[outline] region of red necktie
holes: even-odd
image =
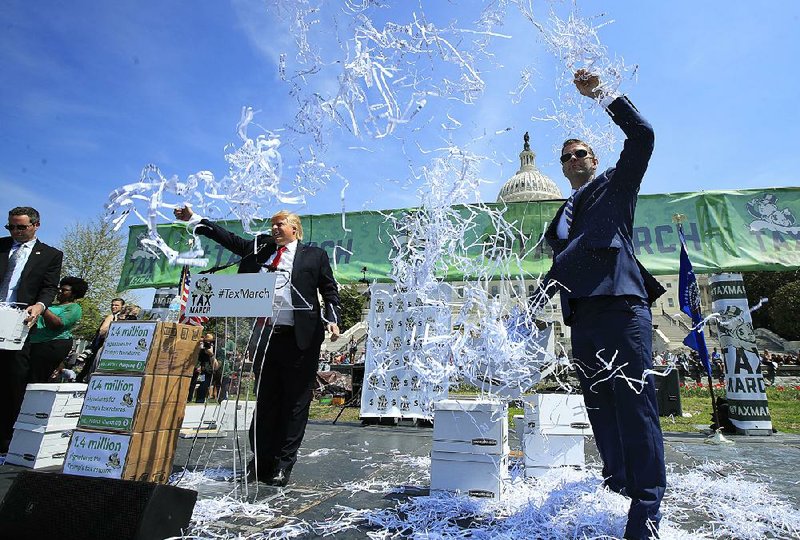
[[[276,253],[275,257],[272,262],[267,265],[268,270],[273,272],[277,270],[279,262],[280,262],[282,254],[288,249],[285,245],[283,246],[279,246]]]
[[[274,257],[273,261],[266,265],[267,270],[270,272],[275,272],[281,259],[282,254],[287,250],[287,246],[279,246]],[[258,317],[256,323],[256,327],[260,332],[265,325],[269,327],[272,323],[272,317]]]

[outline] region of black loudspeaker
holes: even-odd
[[[353,396],[360,395],[363,386],[363,382],[365,370],[365,364],[356,364],[352,366],[352,392]]]
[[[146,482],[24,471],[18,475],[0,505],[0,539],[31,540],[53,539],[64,540],[159,540],[174,536],[181,537],[181,530],[188,527],[198,492],[181,488]]]
[[[657,401],[659,416],[682,416],[682,409],[680,397],[680,383],[679,374],[677,369],[673,369],[665,375],[654,375]],[[665,368],[657,365],[653,370],[664,372]]]

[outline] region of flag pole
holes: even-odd
[[[681,246],[681,258],[679,282],[679,303],[681,310],[692,318],[692,327],[686,339],[692,338],[693,346],[683,341],[697,352],[706,370],[707,379],[712,408],[712,421],[718,431],[722,428],[719,420],[717,402],[713,387],[712,366],[708,354],[703,327],[700,327],[703,319],[700,312],[699,293],[691,263],[689,259],[682,224],[686,217],[682,214],[674,214],[672,221],[677,224]],[[693,299],[688,298],[690,290],[693,286],[697,297]]]
[[[696,340],[700,348],[702,348],[703,352],[698,351],[702,361],[702,357],[709,359],[706,368],[706,372],[712,407],[712,420],[717,429],[723,428],[719,422],[719,417],[717,411],[716,399],[713,387],[713,380],[712,373],[713,367],[708,356],[707,347],[705,343],[704,330],[692,329],[696,336]]]

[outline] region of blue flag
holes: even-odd
[[[688,255],[682,225],[679,224],[679,236],[681,244],[679,280],[679,303],[681,310],[691,318],[693,328],[684,340],[684,344],[697,352],[710,377],[712,372],[702,327],[699,326],[703,319],[701,312],[699,287]]]

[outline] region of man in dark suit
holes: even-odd
[[[541,283],[549,295],[559,290],[565,324],[572,326],[572,346],[588,414],[601,458],[606,487],[632,498],[624,538],[655,538],[660,517],[659,507],[666,485],[663,440],[659,422],[653,376],[644,377],[644,371],[652,367],[652,318],[649,305],[665,291],[636,259],[631,239],[638,192],[654,146],[654,132],[627,97],[602,94],[598,77],[582,70],[576,73],[575,84],[581,94],[600,101],[627,137],[616,166],[595,177],[598,161],[589,145],[577,139],[565,140],[560,158],[563,172],[574,191],[557,213],[544,236],[553,250],[553,264]],[[534,310],[540,307],[545,296],[541,293],[534,302]]]
[[[250,351],[258,379],[257,403],[250,434],[250,442],[255,455],[249,476],[272,485],[285,486],[288,482],[306,427],[326,324],[332,341],[338,339],[341,308],[337,287],[326,251],[302,243],[303,231],[299,216],[285,211],[279,212],[271,218],[271,236],[259,235],[252,239],[244,239],[205,219],[193,214],[190,208],[175,209],[175,216],[181,220],[199,223],[195,231],[208,237],[242,258],[238,269],[239,273],[278,272],[273,314],[269,320],[257,320],[251,339]],[[322,295],[325,305],[324,316],[317,294]]]
[[[57,292],[63,257],[62,252],[39,241],[36,237],[40,224],[40,215],[35,209],[28,207],[16,207],[9,211],[7,229],[10,233],[9,237],[0,238],[0,302],[16,303],[27,311],[26,324],[30,327],[34,326],[38,318],[53,302]],[[29,357],[30,345],[27,341],[20,351],[0,350],[0,364],[4,373],[0,380],[0,453],[7,452],[13,433],[13,426],[20,409],[29,377]]]

